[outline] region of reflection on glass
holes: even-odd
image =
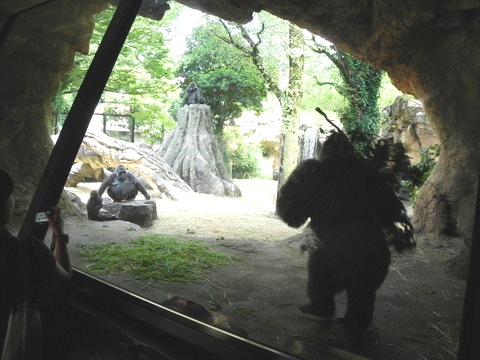
[[[194,318],[240,336],[310,359],[322,356],[345,358],[350,351],[380,358],[399,357],[403,359],[415,358],[419,354],[426,358],[455,353],[464,282],[451,280],[439,272],[439,252],[420,251],[404,256],[393,253],[389,274],[377,294],[373,329],[365,335],[372,336],[371,347],[361,350],[337,340],[349,335],[329,331],[331,323],[302,313],[298,308],[309,302],[307,291],[307,256],[300,248],[312,235],[306,227],[290,228],[275,215],[281,145],[280,138],[281,119],[275,111],[264,112],[264,117],[242,116],[233,109],[231,118],[218,116],[221,109],[210,104],[237,102],[235,96],[216,102],[209,87],[221,88],[226,74],[216,71],[238,67],[238,74],[251,72],[244,58],[223,64],[214,46],[204,52],[215,54],[201,71],[211,77],[209,85],[205,78],[192,76],[185,57],[183,63],[171,57],[163,29],[179,19],[167,20],[165,24],[138,16],[114,69],[91,123],[65,189],[79,198],[75,201],[82,216],[67,223],[74,265],[114,284]],[[65,79],[55,104],[59,127],[85,71],[112,15],[110,9],[97,16],[90,55],[77,57],[75,66]],[[214,27],[210,22],[188,39],[186,55],[193,56],[192,48],[201,46],[198,39]],[[346,294],[336,296],[336,315],[343,318],[346,306]],[[317,141],[304,141],[314,148],[303,148],[302,154],[314,155]],[[125,198],[115,199],[108,187],[121,188]],[[228,51],[220,40],[210,35],[209,40],[215,39],[222,55]],[[183,76],[181,87],[174,82],[177,75]],[[110,177],[109,184],[101,184]]]

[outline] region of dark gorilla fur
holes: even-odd
[[[87,202],[87,216],[89,220],[98,220],[103,221],[114,220],[117,218],[113,215],[112,215],[102,208],[103,202],[101,196],[99,196],[98,191],[94,190],[90,194],[89,200]]]
[[[204,104],[205,102],[200,90],[194,82],[191,82],[188,87],[186,91],[184,96],[183,103],[184,105],[199,104]]]
[[[370,162],[357,155],[346,136],[340,132],[335,132],[324,143],[319,160],[306,160],[297,167],[280,190],[277,202],[277,213],[289,226],[300,227],[310,218],[310,226],[318,239],[314,246],[309,247],[308,274],[307,292],[311,303],[302,307],[302,311],[321,317],[332,318],[335,314],[335,294],[345,290],[347,294],[347,308],[344,321],[347,326],[356,329],[365,329],[372,323],[376,291],[382,284],[387,274],[390,261],[390,253],[388,245],[392,245],[399,251],[414,247],[413,230],[403,205],[378,169]]]

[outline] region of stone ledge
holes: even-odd
[[[158,219],[156,205],[155,201],[151,200],[133,200],[129,201],[117,202],[108,201],[103,204],[103,208],[112,214],[116,214],[117,219],[134,223],[144,228],[152,226],[154,220]]]

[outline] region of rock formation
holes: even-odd
[[[212,130],[210,106],[202,104],[184,105],[177,113],[177,126],[165,138],[155,156],[162,158],[195,192],[220,196],[237,197],[241,196],[240,190],[226,172],[223,157]]]
[[[120,203],[111,201],[110,199],[104,199],[103,209],[105,210],[110,214],[115,215],[116,219],[134,223],[144,228],[152,226],[154,220],[158,219],[156,204],[154,200],[136,200],[124,201]]]
[[[186,195],[193,193],[191,188],[161,159],[155,156],[152,150],[139,143],[132,143],[112,138],[102,133],[93,133],[87,132],[83,141],[82,146],[77,155],[76,164],[80,164],[73,167],[82,169],[86,168],[95,169],[93,173],[101,171],[102,168],[115,167],[120,164],[124,165],[135,172],[149,187],[156,190],[160,195],[174,200]],[[76,172],[71,171],[67,184],[73,187],[77,185],[80,178]]]
[[[432,145],[441,144],[437,134],[431,125],[427,115],[424,110],[423,104],[419,101],[408,97],[398,96],[393,104],[382,110],[382,116],[385,120],[379,132],[379,137],[383,139],[391,139],[395,143],[401,143],[404,147],[407,156],[409,157],[411,165],[418,164],[420,160],[422,149]]]

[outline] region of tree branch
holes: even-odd
[[[212,34],[224,42],[233,46],[244,53],[252,57],[252,51],[235,41],[230,30],[227,25],[223,20],[219,20],[220,23],[224,28],[227,34],[227,37],[222,36],[212,31]]]
[[[355,87],[357,85],[355,80],[353,77],[353,73],[349,63],[347,60],[346,53],[333,44],[328,48],[325,46],[318,43],[314,35],[312,35],[312,41],[315,46],[310,46],[311,50],[317,53],[326,55],[328,59],[332,62],[339,71],[341,75],[344,79],[346,84],[351,87]]]
[[[234,24],[235,26],[240,32],[245,41],[248,43],[249,48],[240,44],[234,39],[230,29],[224,21],[219,20],[227,33],[227,38],[217,34],[214,35],[218,38],[233,46],[249,56],[263,78],[267,86],[268,90],[272,92],[277,98],[281,106],[283,107],[284,94],[279,85],[268,72],[264,64],[259,50],[259,46],[262,41],[261,35],[265,29],[265,25],[262,21],[261,29],[255,34],[259,41],[254,41],[246,29],[241,25]]]
[[[340,86],[336,83],[332,82],[325,82],[319,81],[317,77],[315,77],[315,82],[316,80],[317,85],[322,86],[326,85],[330,85],[336,88],[337,90],[339,87]]]
[[[326,55],[329,60],[340,70],[338,71],[342,71],[342,65],[338,57],[338,53],[334,52],[331,51],[331,47],[327,47],[318,43],[316,40],[314,35],[312,35],[312,40],[315,46],[310,46],[311,50],[317,53]]]
[[[354,80],[352,70],[348,61],[345,53],[334,45],[332,45],[332,46],[338,55],[339,61],[341,65],[341,68],[339,68],[347,83],[350,87],[356,87],[356,81]]]

